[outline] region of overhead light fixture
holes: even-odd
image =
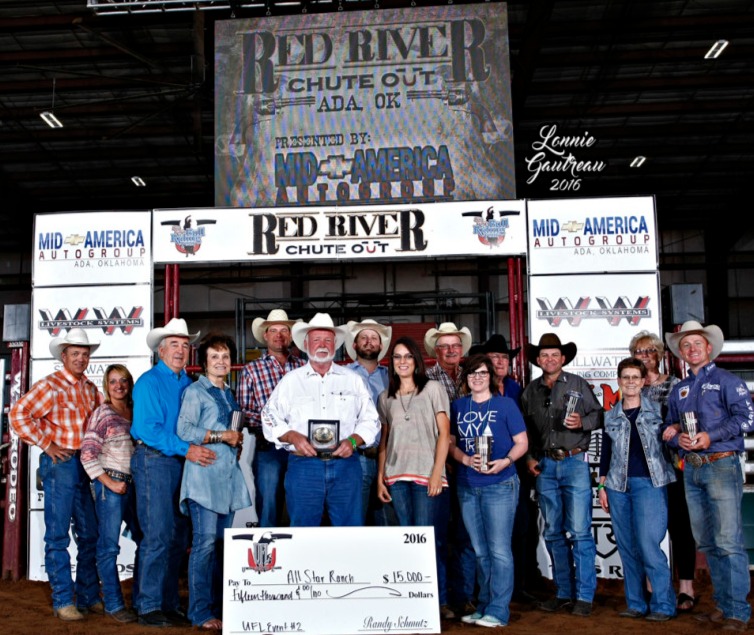
[[[704,59],[715,59],[720,56],[729,43],[727,40],[721,39],[714,43],[704,56]]]
[[[55,116],[53,112],[49,111],[45,111],[40,113],[41,118],[49,127],[54,128],[63,128],[63,123]]]
[[[131,180],[136,187],[144,187],[147,185],[146,184],[142,178],[138,176],[133,176],[132,175]]]
[[[50,110],[41,112],[40,115],[41,119],[51,128],[62,128],[63,124],[54,114],[55,99],[55,95],[56,79],[53,77],[52,101]]]
[[[635,157],[632,161],[630,165],[631,168],[638,168],[642,166],[646,160],[646,157],[640,155]]]

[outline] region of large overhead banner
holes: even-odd
[[[471,201],[460,203],[444,203],[410,206],[322,207],[274,209],[222,209],[210,208],[155,210],[153,216],[153,257],[155,263],[187,263],[237,261],[264,261],[339,260],[468,256],[512,256],[526,254],[526,201]]]
[[[405,203],[516,198],[510,88],[507,8],[504,3],[284,16],[257,19],[217,21],[215,39],[216,206],[244,207]]]

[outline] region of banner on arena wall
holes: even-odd
[[[137,212],[119,211],[115,212],[85,212],[35,215],[33,254],[33,287],[56,286],[69,286],[85,284],[151,283],[152,277],[151,244],[151,211]]]
[[[90,342],[99,343],[99,347],[94,353],[94,357],[115,357],[148,356],[152,354],[146,343],[146,336],[151,327],[152,317],[152,285],[141,284],[137,285],[106,285],[91,287],[55,287],[35,288],[32,298],[31,356],[35,360],[52,358],[49,348],[52,339],[63,336],[72,328],[84,329]]]
[[[478,201],[424,205],[377,206],[348,208],[226,209],[211,208],[155,210],[153,218],[153,258],[155,263],[192,263],[234,261],[288,261],[382,259],[463,256],[507,257],[526,254],[526,202],[522,200],[506,201]]]
[[[654,198],[650,197],[626,197],[538,200],[527,200],[529,242],[528,263],[529,275],[617,272],[656,271],[658,266],[658,244]]]
[[[215,205],[239,207],[382,204],[515,198],[515,172],[510,82],[507,5],[482,3],[478,4],[296,15],[217,21],[215,28]]]

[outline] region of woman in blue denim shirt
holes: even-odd
[[[242,441],[241,432],[229,428],[233,411],[240,409],[225,380],[231,369],[231,361],[235,356],[236,348],[232,339],[224,335],[210,334],[201,341],[198,358],[206,374],[184,391],[177,429],[178,435],[189,443],[210,445],[217,458],[208,466],[186,461],[183,474],[180,496],[181,511],[191,517],[193,530],[192,546],[189,561],[189,607],[188,616],[193,625],[209,630],[222,630],[222,622],[217,616],[221,614],[222,602],[222,551],[224,530],[232,526],[234,512],[251,504],[250,497],[238,463],[238,449]]]
[[[676,603],[668,559],[660,546],[667,530],[667,485],[675,480],[673,469],[665,454],[661,436],[662,418],[658,404],[642,396],[641,391],[647,371],[643,363],[636,358],[626,358],[618,364],[618,380],[622,400],[605,414],[599,475],[598,496],[603,510],[611,515],[613,529],[622,563],[627,609],[620,613],[621,618],[645,618],[653,622],[667,621],[676,615]],[[645,579],[650,581],[652,592],[648,604],[645,594]]]

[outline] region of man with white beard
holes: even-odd
[[[347,327],[336,327],[328,314],[317,313],[309,323],[300,322],[293,325],[292,336],[297,347],[309,356],[308,364],[286,374],[278,384],[262,411],[262,427],[266,439],[289,452],[288,469],[285,480],[286,501],[292,526],[319,526],[326,510],[332,526],[358,526],[363,524],[361,492],[362,473],[356,448],[375,444],[380,428],[378,414],[363,380],[353,371],[333,363],[335,352],[344,342]]]

